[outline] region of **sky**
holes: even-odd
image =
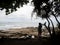
[[[40,18],[38,19],[37,20],[35,14],[32,18],[31,15],[32,12],[34,7],[29,3],[30,4],[25,5],[16,11],[8,15],[5,15],[5,10],[1,11],[0,12],[0,29],[6,28],[17,27],[37,27],[39,22],[43,22]],[[42,21],[39,21],[40,20]]]
[[[1,11],[0,12],[0,29],[3,28],[10,28],[15,26],[16,27],[37,27],[39,22],[43,23],[47,20],[39,18],[36,18],[36,15],[33,15],[33,17],[31,17],[31,14],[34,8],[30,3],[26,5],[25,5],[16,11],[8,15],[5,15],[5,10]],[[56,21],[53,17],[52,15],[51,18],[53,21],[56,26],[57,21],[56,23]],[[60,16],[58,19],[60,20]]]

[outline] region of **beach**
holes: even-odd
[[[39,28],[35,27],[27,27],[25,28],[11,28],[7,30],[8,29],[4,30],[0,30],[0,44],[3,45],[53,45],[51,44],[55,45],[53,44],[59,44],[56,42],[60,42],[58,40],[60,39],[58,34],[58,36],[57,36],[55,41],[50,38],[47,30],[46,29],[44,30],[43,28],[42,35],[41,34],[42,38],[40,40],[38,37],[38,33],[37,29]],[[59,32],[59,34],[60,34],[60,33]]]

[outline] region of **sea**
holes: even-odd
[[[38,25],[38,23],[30,22],[0,22],[0,30],[5,30],[13,28],[20,28],[31,27],[37,27]]]

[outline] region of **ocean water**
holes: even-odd
[[[0,22],[0,30],[4,30],[12,28],[19,28],[30,27],[37,27],[38,25],[38,23],[30,22]]]

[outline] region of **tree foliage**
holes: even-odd
[[[52,31],[54,36],[55,35],[54,25],[51,19],[49,18],[51,15],[55,17],[56,21],[57,21],[58,27],[60,29],[60,22],[58,21],[57,16],[59,16],[60,15],[60,0],[52,0],[51,2],[50,0],[42,0],[40,1],[40,0],[34,0],[32,1],[34,3],[34,10],[33,10],[33,13],[35,13],[35,11],[38,17],[41,17],[46,19],[48,23],[48,26],[47,26],[44,24],[45,26],[48,29],[48,31],[50,34],[51,36],[50,21],[51,21],[52,27],[53,27]],[[51,20],[49,21],[49,20]]]
[[[17,8],[19,8],[23,6],[23,5],[28,3],[30,1],[26,0],[0,0],[0,10],[6,9],[6,15],[7,15],[13,12],[13,11],[17,11]]]

